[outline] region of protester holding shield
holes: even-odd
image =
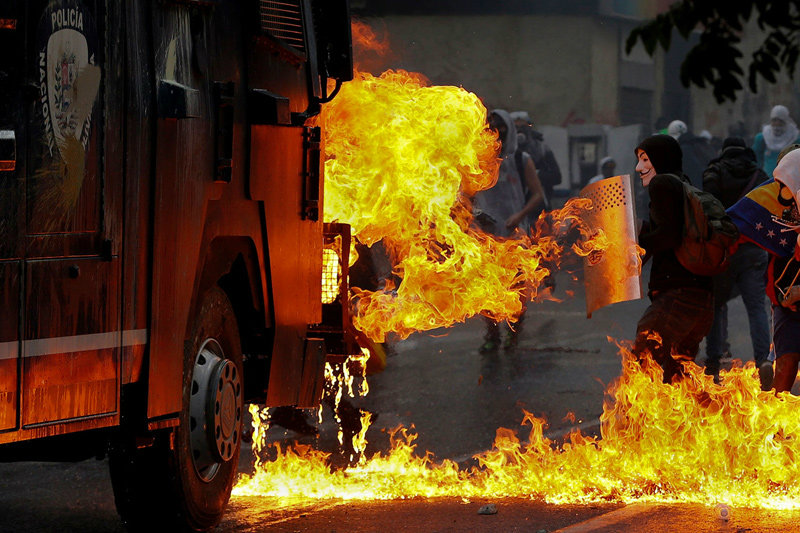
[[[682,181],[688,181],[682,170],[682,151],[677,141],[669,135],[654,135],[643,140],[635,150],[638,162],[636,168],[649,195],[649,220],[644,222],[639,235],[639,243],[646,253],[642,262],[652,261],[648,292],[651,303],[639,321],[634,346],[634,353],[642,360],[649,354],[664,370],[664,383],[670,383],[683,374],[682,362],[694,360],[701,341],[709,331],[713,318],[712,278],[693,274],[682,265],[674,252],[682,241],[684,213],[684,190]]]

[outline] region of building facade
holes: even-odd
[[[377,74],[388,68],[400,68],[425,74],[434,85],[458,85],[478,95],[489,109],[527,110],[555,149],[565,175],[563,188],[577,189],[597,171],[596,165],[606,154],[617,158],[619,173],[633,172],[632,146],[623,145],[656,131],[656,123],[682,119],[695,134],[707,129],[714,137],[723,138],[733,132],[753,136],[767,120],[771,105],[784,104],[800,119],[800,102],[796,83],[784,75],[776,85],[761,84],[757,95],[743,92],[735,103],[717,104],[710,89],[684,88],[680,81],[680,63],[698,36],[685,40],[676,35],[668,52],[659,51],[651,58],[640,44],[628,55],[624,47],[631,29],[668,8],[672,0],[553,0],[491,2],[474,0],[441,0],[430,3],[390,0],[351,0],[354,14],[388,39],[391,52],[382,58],[371,58],[365,69]],[[746,59],[760,36],[753,24],[743,36]]]

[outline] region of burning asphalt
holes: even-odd
[[[486,127],[486,111],[476,96],[456,87],[432,87],[418,74],[390,71],[378,77],[361,72],[322,113],[326,136],[326,217],[352,225],[354,235],[365,245],[384,242],[401,283],[354,294],[355,326],[375,343],[396,338],[395,355],[385,371],[372,379],[373,397],[360,398],[367,389],[362,376],[334,376],[341,387],[334,406],[348,396],[361,406],[360,432],[347,436],[320,421],[319,436],[277,435],[267,412],[252,409],[254,454],[235,488],[230,512],[220,527],[222,531],[418,530],[650,531],[670,528],[682,531],[788,531],[800,512],[799,397],[762,391],[753,365],[733,365],[718,383],[691,364],[685,379],[675,384],[662,384],[658,365],[636,362],[627,343],[644,302],[629,302],[598,312],[589,323],[580,310],[580,274],[559,273],[560,295],[546,291],[543,282],[562,262],[579,261],[610,246],[603,233],[583,222],[592,202],[574,198],[541,220],[531,233],[508,239],[494,238],[473,227],[468,196],[492,185],[497,171],[497,141]],[[521,294],[532,300],[521,343],[506,352],[479,355],[475,314],[514,323],[521,310]],[[349,450],[344,464],[335,465],[333,449]],[[435,440],[445,434],[449,445]],[[565,240],[564,227],[574,234]]]
[[[598,431],[591,434],[576,427],[559,441],[547,436],[548,420],[522,408],[522,423],[510,428],[497,425],[493,444],[471,456],[472,465],[437,457],[419,446],[417,429],[402,424],[389,430],[389,451],[369,454],[367,430],[353,436],[348,468],[331,470],[328,455],[306,444],[275,449],[267,461],[257,457],[254,474],[242,478],[233,493],[239,497],[267,496],[319,500],[395,500],[413,498],[527,498],[553,504],[693,503],[712,507],[721,503],[739,508],[798,509],[800,501],[794,460],[797,453],[796,397],[760,391],[752,365],[733,367],[718,385],[697,366],[689,367],[686,378],[672,386],[661,383],[660,368],[652,362],[641,364],[630,352],[630,343],[610,337],[611,330],[600,329],[617,352],[620,373],[605,380]],[[450,327],[477,314],[513,324],[521,310],[520,295],[537,302],[544,282],[570,254],[579,258],[602,252],[610,246],[602,231],[585,222],[593,202],[574,198],[541,220],[531,232],[503,240],[483,233],[472,224],[469,196],[476,191],[491,186],[497,171],[497,142],[486,126],[486,111],[476,96],[456,87],[430,87],[421,75],[389,71],[378,77],[361,73],[320,116],[329,135],[326,141],[329,218],[350,223],[357,239],[367,245],[383,241],[401,285],[390,284],[378,291],[355,291],[355,326],[374,341],[383,342],[390,333],[403,340],[415,332]],[[257,452],[263,451],[270,417],[255,411]],[[401,394],[426,391],[425,383],[404,389]],[[568,244],[560,229],[569,228],[576,237]],[[364,430],[373,414],[365,409]],[[564,417],[574,423],[577,415],[568,412]],[[452,383],[442,383],[446,390],[453,391]],[[632,328],[615,338],[627,338]]]
[[[694,364],[687,370],[687,377],[674,385],[662,384],[661,371],[651,360],[642,364],[630,352],[630,342],[617,340],[600,328],[616,348],[621,369],[619,376],[605,381],[599,437],[576,429],[558,443],[544,435],[549,421],[526,410],[519,428],[497,426],[495,441],[474,456],[475,466],[464,468],[451,460],[436,460],[431,453],[418,449],[416,430],[400,426],[391,431],[388,454],[363,455],[370,415],[365,410],[361,433],[347,436],[346,447],[352,447],[348,469],[330,471],[326,455],[306,445],[279,449],[268,460],[258,458],[254,475],[241,479],[234,494],[328,499],[401,499],[414,497],[536,497],[550,503],[690,502],[711,505],[723,501],[741,507],[800,508],[799,470],[792,459],[798,452],[797,397],[760,391],[752,366],[732,368],[719,385]],[[472,224],[469,195],[493,185],[498,168],[496,134],[486,128],[487,112],[478,98],[462,88],[430,86],[420,74],[387,71],[379,77],[359,72],[320,116],[326,132],[327,214],[330,219],[351,224],[355,237],[367,246],[382,240],[400,286],[390,283],[378,291],[356,290],[354,326],[377,343],[394,333],[401,340],[418,331],[447,328],[477,314],[514,324],[522,308],[521,298],[562,300],[546,292],[543,281],[570,258],[580,258],[608,250],[612,240],[586,216],[594,207],[590,199],[570,198],[563,207],[541,217],[532,231],[505,239],[484,233]],[[270,417],[254,411],[257,450],[261,451]],[[345,376],[341,383],[352,396],[352,378]],[[626,339],[633,328],[615,338]]]
[[[527,427],[520,426],[524,408],[549,421],[543,435],[562,448],[569,431],[580,427],[585,434],[598,436],[606,386],[621,374],[622,368],[618,348],[605,337],[630,331],[645,303],[639,300],[600,309],[589,322],[585,318],[582,298],[578,295],[562,303],[548,302],[533,306],[516,350],[488,356],[477,353],[481,337],[480,322],[475,319],[448,329],[415,334],[395,345],[396,351],[385,371],[370,378],[370,394],[353,402],[379,416],[367,434],[366,456],[391,453],[388,432],[399,425],[415,428],[417,449],[431,451],[434,464],[448,458],[465,470],[474,465],[473,455],[490,448],[498,427],[512,428],[523,442],[527,440]],[[230,531],[543,531],[744,531],[763,532],[793,531],[798,510],[757,508],[723,499],[697,503],[678,503],[602,501],[591,503],[548,503],[543,497],[514,497],[495,490],[476,496],[427,497],[419,493],[392,500],[327,498],[319,499],[306,497],[321,487],[318,480],[295,481],[298,492],[292,497],[235,495],[223,526]],[[268,431],[269,440],[283,445],[297,441],[330,451],[337,449],[336,425],[330,421],[327,410],[318,437],[302,436],[277,426]],[[732,342],[746,347],[746,315],[742,305],[731,307]],[[699,456],[694,468],[702,461],[726,460],[744,465],[734,452],[718,443],[718,448],[691,451]],[[597,475],[592,465],[577,472],[574,486],[580,487]],[[566,275],[558,275],[557,294],[580,287]],[[482,515],[477,513],[486,504],[495,504],[498,514]],[[729,520],[720,519],[717,504],[728,505]],[[681,442],[680,433],[674,433],[676,442]],[[401,473],[397,485],[404,485]],[[535,471],[546,478],[548,472]]]
[[[556,295],[576,289],[575,297],[561,303],[545,302],[531,307],[517,350],[488,357],[478,353],[482,333],[480,318],[450,328],[415,334],[397,344],[385,371],[370,377],[370,394],[352,399],[353,404],[379,415],[367,433],[366,456],[389,453],[388,431],[400,425],[415,428],[417,449],[432,451],[436,463],[448,458],[463,467],[472,466],[472,455],[490,449],[499,426],[514,429],[524,442],[528,428],[520,425],[523,408],[549,421],[544,435],[559,444],[570,430],[579,426],[584,433],[597,436],[606,386],[621,374],[621,362],[617,348],[606,336],[621,338],[633,328],[645,302],[631,301],[604,308],[586,320],[580,288],[567,274],[557,276]],[[390,500],[356,500],[234,495],[218,531],[348,531],[352,532],[415,531],[618,531],[779,532],[796,531],[797,510],[745,508],[726,500],[704,504],[622,503],[555,504],[528,497],[507,497],[498,493],[475,497],[412,497]],[[0,464],[0,490],[5,509],[0,515],[0,531],[121,531],[104,461],[89,461],[75,464],[25,463]],[[337,428],[326,405],[318,436],[303,436],[275,425],[267,433],[267,440],[282,446],[298,441],[334,455],[338,445]],[[733,302],[730,309],[731,342],[742,347],[741,358],[749,360],[746,312],[740,302]],[[240,473],[253,474],[253,454],[243,446]],[[727,503],[732,513],[727,523],[717,518],[716,504]],[[297,478],[298,493],[311,494],[307,479]],[[495,503],[497,515],[478,515],[480,507]],[[730,450],[720,448],[707,450],[721,459],[730,456]],[[588,469],[580,474],[588,479],[593,475]]]

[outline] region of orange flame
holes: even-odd
[[[329,454],[301,445],[277,450],[277,461],[257,461],[255,475],[240,478],[233,495],[259,495],[308,499],[377,499],[448,496],[524,496],[557,503],[624,502],[636,501],[726,503],[739,507],[800,508],[800,421],[797,416],[800,397],[762,392],[753,363],[722,373],[720,386],[690,362],[684,379],[674,385],[662,384],[662,370],[649,359],[641,365],[622,345],[623,373],[608,389],[601,420],[601,439],[572,432],[561,446],[545,437],[546,422],[526,412],[523,423],[531,428],[524,442],[513,430],[499,428],[493,448],[476,456],[480,466],[463,469],[450,460],[436,461],[431,453],[417,454],[412,431],[400,427],[391,432],[392,448],[387,454],[375,454],[344,470],[330,471]],[[343,86],[338,97],[323,109],[326,137],[326,215],[350,224],[360,241],[370,244],[382,239],[393,254],[402,281],[396,292],[359,292],[357,326],[376,340],[390,330],[405,336],[413,331],[448,325],[478,312],[500,319],[513,317],[519,310],[519,297],[526,289],[534,293],[547,272],[540,262],[557,260],[564,252],[554,229],[565,223],[579,225],[579,214],[588,207],[587,201],[574,201],[553,215],[554,225],[541,218],[533,235],[502,241],[473,230],[466,196],[491,185],[497,170],[497,142],[485,129],[486,111],[474,95],[454,87],[429,87],[420,75],[390,71],[377,78],[363,73]],[[571,251],[583,257],[607,246],[602,232],[579,241]],[[262,439],[266,425],[262,414],[252,411]],[[352,395],[352,381],[344,375],[336,380]],[[354,439],[354,448],[363,446],[364,431]],[[263,441],[257,439],[256,452],[261,454]]]
[[[355,56],[359,57],[368,52],[372,52],[384,56],[390,51],[390,45],[388,37],[384,36],[381,40],[370,25],[354,20],[351,26],[352,39],[355,50]]]
[[[389,499],[449,496],[471,497],[537,497],[553,503],[628,502],[636,501],[713,503],[724,502],[737,507],[800,508],[800,465],[795,459],[800,453],[800,423],[796,415],[800,399],[787,393],[762,392],[753,363],[722,373],[722,385],[717,385],[694,364],[687,365],[687,377],[674,386],[661,383],[661,368],[649,361],[642,366],[623,348],[623,374],[610,388],[601,421],[601,440],[573,431],[561,447],[543,435],[547,423],[525,412],[524,424],[531,426],[526,442],[521,442],[515,431],[499,428],[493,448],[476,456],[480,466],[462,470],[453,461],[436,462],[429,452],[421,456],[415,453],[414,434],[401,427],[392,432],[393,449],[385,455],[377,454],[355,467],[333,472],[326,466],[328,455],[301,445],[279,451],[278,461],[262,464],[255,475],[242,477],[233,494],[238,495],[286,496],[315,499]]]
[[[394,258],[395,272],[403,282],[380,292],[357,291],[355,326],[371,338],[380,342],[389,331],[405,339],[411,332],[449,326],[478,313],[500,320],[513,320],[522,311],[521,295],[535,298],[541,281],[551,272],[540,264],[545,260],[559,260],[563,250],[556,237],[544,235],[552,229],[542,220],[533,236],[518,235],[513,239],[497,239],[471,226],[470,195],[494,185],[499,168],[497,137],[486,127],[487,111],[476,95],[455,87],[430,86],[422,75],[400,71],[388,71],[378,77],[358,72],[354,80],[343,85],[338,96],[323,108],[321,117],[326,155],[326,219],[349,223],[358,240],[369,245],[381,240]],[[563,211],[551,213],[552,218],[578,225],[580,212],[591,204],[588,200],[573,200]],[[584,255],[603,243],[601,238],[590,239],[575,251]]]

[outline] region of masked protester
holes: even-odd
[[[518,149],[516,128],[508,112],[501,109],[495,109],[489,113],[489,128],[497,133],[502,146],[500,155],[502,159],[496,184],[489,189],[477,192],[473,201],[473,209],[476,221],[483,230],[498,237],[512,237],[516,230],[528,231],[528,215],[541,208],[544,202],[544,193],[533,162],[530,155]],[[499,325],[490,318],[486,318],[487,326],[484,343],[480,348],[481,353],[495,352],[500,347],[500,334]],[[524,303],[523,312],[515,327],[511,328],[505,343],[506,349],[515,347],[524,314]],[[526,200],[522,186],[523,180],[531,194]]]
[[[634,353],[641,359],[651,356],[664,370],[664,383],[672,382],[683,374],[682,362],[693,361],[698,351],[699,344],[709,331],[713,318],[712,278],[695,275],[682,266],[674,252],[682,241],[684,212],[684,193],[682,181],[688,181],[682,170],[682,153],[678,142],[670,135],[654,135],[643,140],[635,150],[638,163],[636,169],[649,196],[649,220],[644,222],[639,235],[639,243],[646,252],[643,263],[652,260],[648,291],[651,303],[637,324]]]
[[[776,357],[773,387],[777,392],[790,391],[796,378],[800,361],[800,233],[800,215],[797,208],[800,191],[800,151],[789,148],[789,152],[779,159],[774,171],[775,181],[781,184],[779,196],[790,199],[791,205],[785,209],[783,219],[788,227],[793,227],[794,231],[787,232],[794,241],[794,253],[785,257],[771,255],[769,264],[767,293],[772,301],[773,323],[773,344]]]
[[[763,126],[762,131],[755,136],[752,148],[756,155],[758,165],[765,171],[768,176],[772,177],[780,152],[793,143],[800,143],[800,131],[784,105],[776,105],[771,110],[769,123]]]
[[[772,387],[777,392],[790,391],[797,376],[800,359],[800,215],[797,204],[800,193],[800,149],[800,144],[791,144],[782,150],[777,159],[773,180],[769,180],[747,194],[727,210],[740,232],[740,241],[754,243],[769,252],[769,263],[767,269],[766,292],[772,304],[772,331],[773,353],[776,357]]]

